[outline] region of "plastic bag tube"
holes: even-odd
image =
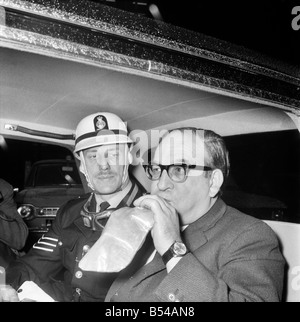
[[[138,250],[141,248],[149,231],[152,227],[154,223],[153,214],[150,210],[139,207],[132,208],[124,207],[112,213],[100,237],[97,241],[91,248],[87,254],[83,257],[79,263],[79,268],[86,271],[101,272],[118,272],[125,268],[130,264]]]

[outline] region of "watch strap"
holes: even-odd
[[[171,249],[170,248],[162,255],[162,259],[165,265],[174,257],[174,255]]]
[[[173,258],[183,257],[187,252],[188,254],[188,250],[186,250],[186,253],[181,255],[175,254],[174,249],[173,251],[174,244],[177,242],[174,242],[166,252],[161,256],[163,261],[165,265]]]

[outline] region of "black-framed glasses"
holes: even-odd
[[[146,164],[148,165],[143,165],[145,171],[148,178],[153,181],[157,180],[161,177],[163,170],[166,170],[168,175],[172,181],[181,183],[185,181],[187,177],[189,168],[190,169],[192,169],[206,171],[211,171],[212,169],[211,167],[205,166],[196,165],[178,164],[165,165],[157,164]]]

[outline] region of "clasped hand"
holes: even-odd
[[[162,198],[158,196],[154,195],[145,195],[135,200],[134,205],[138,207],[143,207],[149,209],[153,212],[154,216],[154,224],[151,232],[155,248],[159,253],[162,256],[175,241],[181,241],[180,231],[180,227],[178,214],[176,210],[172,205]]]

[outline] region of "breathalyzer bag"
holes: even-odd
[[[148,233],[154,224],[153,217],[153,213],[147,209],[139,207],[132,208],[128,207],[124,207],[112,212],[100,237],[94,245],[90,249],[87,254],[83,257],[79,263],[79,268],[86,271],[101,272],[119,272],[130,264],[138,250],[140,249],[143,244]]]

